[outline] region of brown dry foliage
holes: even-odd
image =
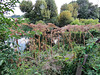
[[[70,42],[72,41],[71,36],[71,32],[83,32],[81,33],[86,32],[87,33],[88,32],[89,33],[89,30],[94,29],[98,29],[100,32],[100,24],[94,25],[69,25],[59,28],[61,27],[58,27],[55,25],[51,23],[46,24],[48,25],[37,24],[37,25],[30,23],[32,24],[22,23],[21,25],[17,25],[20,27],[22,25],[26,25],[32,28],[33,30],[31,31],[37,31],[37,30],[41,32],[42,32],[42,36],[43,38],[41,42],[39,40],[41,39],[39,39],[40,36],[36,34],[35,36],[34,36],[32,37],[36,40],[34,40],[35,42],[34,43],[36,46],[36,43],[39,43],[39,48],[40,47],[42,47],[38,49],[42,49],[46,50],[47,48],[47,44],[48,40],[52,40],[50,41],[49,42],[53,43],[53,39],[59,36],[59,35],[62,36],[67,32],[68,32],[68,36],[62,38],[66,38],[68,40],[69,38]],[[17,32],[18,35],[22,35],[22,34],[26,35],[22,29],[21,31],[23,32],[21,33],[12,29],[10,29],[12,33],[11,35],[15,35]],[[37,46],[31,49],[35,49],[37,47],[38,47],[38,46]],[[38,38],[35,38],[36,35],[38,37]],[[93,37],[91,33],[90,34],[92,37]],[[52,48],[52,43],[51,46]],[[29,31],[28,33],[30,33]],[[63,41],[64,43],[64,40]]]

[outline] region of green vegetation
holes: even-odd
[[[71,21],[71,25],[88,25],[89,24],[94,25],[99,24],[99,19],[79,19],[81,20],[77,19],[75,20],[72,22]]]
[[[61,11],[59,15],[58,14],[57,7],[54,0],[36,0],[36,3],[33,5],[31,1],[22,1],[20,4],[20,8],[22,12],[26,12],[24,15],[25,18],[29,18],[31,22],[32,23],[36,24],[37,21],[41,20],[45,22],[46,24],[48,23],[52,23],[56,25],[61,27],[62,26],[69,24],[71,24],[69,23],[74,20],[71,19],[69,21],[69,19],[65,19],[64,22],[63,24],[63,20],[59,21],[59,16],[61,16],[61,13],[64,11],[70,11],[71,15],[72,15],[71,17],[75,19],[75,21],[78,19],[99,19],[100,17],[99,9],[98,5],[94,5],[87,0],[81,0],[73,1],[68,4],[66,3],[61,6],[61,10],[59,11]],[[83,26],[83,23],[79,23],[77,24],[82,24]],[[90,23],[86,23],[84,25],[88,24]],[[66,16],[69,16],[67,13]],[[65,17],[64,15],[63,18]],[[65,21],[66,20],[66,23]],[[61,25],[62,24],[64,25]]]
[[[78,18],[88,19],[88,12],[89,8],[88,10],[89,5],[89,1],[87,0],[77,0],[77,2],[79,6],[78,14],[79,12]]]
[[[0,53],[0,75],[75,75],[77,72],[77,68],[79,68],[79,66],[82,66],[82,70],[81,70],[83,75],[100,75],[100,25],[99,21],[100,17],[97,15],[100,15],[98,10],[98,6],[95,6],[89,3],[88,0],[77,0],[77,1],[62,5],[61,10],[61,12],[58,16],[57,12],[57,8],[54,0],[36,0],[36,2],[34,6],[31,1],[22,1],[22,3],[20,3],[20,6],[21,11],[25,12],[24,18],[16,18],[18,19],[11,18],[7,18],[3,15],[7,12],[12,11],[16,4],[20,2],[17,0],[13,0],[7,1],[1,0],[0,3]],[[18,39],[22,38],[23,37],[28,37],[30,42],[26,43],[26,47],[24,51],[19,50],[20,45],[19,44],[20,42],[24,43],[23,41],[19,42]],[[88,56],[84,64],[84,61],[86,55]],[[94,12],[89,12],[90,9],[92,11],[93,8]],[[15,39],[12,42],[11,39]],[[80,14],[78,16],[77,12],[78,13]],[[82,4],[85,3],[86,5]],[[72,25],[67,25],[70,24]]]
[[[44,26],[45,22],[41,20],[37,21],[36,20],[36,24],[43,24]]]
[[[14,73],[16,68],[17,68],[17,66],[15,62],[16,62],[18,55],[17,57],[14,51],[10,46],[9,43],[10,43],[9,41],[8,45],[5,45],[4,41],[8,39],[6,38],[9,38],[9,34],[12,32],[7,28],[14,26],[15,28],[16,26],[14,22],[11,22],[11,19],[5,18],[3,13],[7,12],[8,11],[14,11],[12,9],[16,4],[14,3],[18,3],[18,0],[9,0],[12,2],[5,1],[1,1],[0,4],[0,75],[3,75],[10,74]]]
[[[72,15],[70,11],[64,11],[60,13],[58,21],[59,21],[59,25],[60,27],[71,23],[73,20],[73,19]]]
[[[67,9],[67,3],[66,3],[62,5],[61,8],[60,12],[68,10]]]
[[[72,17],[75,18],[77,18],[78,14],[78,9],[79,7],[77,3],[76,2],[72,2],[74,3],[66,4],[62,5],[61,10],[61,11],[66,11],[67,10],[71,12],[72,13]],[[62,9],[63,9],[64,10],[62,10]]]
[[[58,14],[57,7],[55,1],[56,0],[45,0],[47,4],[47,9],[49,9],[50,13],[50,19],[52,19],[52,18],[57,16]]]

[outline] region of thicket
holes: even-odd
[[[24,53],[24,56],[22,56],[23,60],[22,59],[21,66],[15,71],[18,71],[18,74],[37,74],[48,74],[52,75],[53,74],[57,75],[61,74],[60,75],[64,74],[69,75],[75,75],[76,73],[77,67],[81,64],[83,69],[82,72],[82,74],[86,75],[95,74],[100,74],[99,69],[99,59],[100,54],[98,52],[100,48],[100,44],[96,42],[99,39],[100,35],[99,25],[94,25],[84,26],[78,26],[74,28],[70,25],[65,27],[66,29],[70,26],[71,27],[69,31],[65,30],[65,32],[63,33],[60,32],[64,30],[59,31],[59,28],[57,32],[55,28],[54,29],[55,32],[52,32],[54,26],[50,27],[50,31],[49,29],[47,26],[48,25],[43,25],[39,24],[37,25],[31,26],[35,32],[38,28],[42,33],[42,34],[33,35],[31,36],[35,39],[31,39],[30,43],[29,43],[28,47]],[[58,35],[61,35],[61,39],[55,44],[52,43],[50,39],[53,39],[54,36],[56,39]],[[84,55],[88,55],[88,57],[85,65],[83,65],[82,65],[83,62],[84,59]],[[48,35],[52,34],[52,38]],[[88,30],[85,30],[85,28],[88,28]],[[95,26],[93,29],[92,26]],[[45,30],[46,29],[48,30]],[[50,33],[51,32],[53,33]],[[19,64],[20,66],[20,63]]]
[[[14,11],[8,7],[14,7],[18,0],[11,0],[11,2],[3,1],[0,2],[1,6],[0,7],[2,8],[0,12],[0,75],[24,75],[63,75],[75,75],[77,70],[78,66],[82,66],[83,69],[82,72],[83,75],[99,75],[100,73],[100,52],[99,54],[100,46],[100,25],[70,25],[60,28],[51,23],[48,23],[48,25],[44,25],[38,24],[37,25],[31,24],[29,22],[29,20],[22,20],[20,19],[12,21],[9,19],[4,17],[4,13],[8,12],[9,11]],[[11,42],[10,42],[9,38],[13,38],[13,36],[16,40],[20,38],[22,37],[20,36],[25,37],[23,36],[28,37],[30,38],[30,42],[27,44],[27,48],[23,52],[22,54],[21,52],[11,48],[10,46]],[[91,19],[87,21],[86,19],[80,19],[79,21],[77,18],[75,24],[79,22],[89,24],[91,20],[94,24],[98,23],[98,20],[93,20]],[[63,11],[62,13],[64,12],[61,17],[63,20],[62,16],[66,19],[72,19],[70,11]],[[88,57],[86,62],[87,63],[83,65],[84,57],[86,55],[88,55]],[[15,42],[14,40],[12,44],[13,44],[15,48],[19,46],[18,44],[16,45],[13,43]],[[67,18],[66,12],[69,13],[69,17],[71,18]],[[65,23],[70,23],[65,20],[64,25]],[[3,43],[7,40],[8,39],[7,43]],[[28,22],[29,24],[28,24],[24,22]]]

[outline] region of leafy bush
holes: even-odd
[[[99,19],[79,19],[81,20],[77,19],[70,23],[72,25],[77,25],[75,24],[80,25],[88,25],[89,24],[94,25],[99,24]]]
[[[44,25],[46,23],[44,21],[40,20],[38,22],[37,20],[35,24],[39,24],[40,23]]]
[[[8,74],[9,75],[14,73],[15,72],[17,71],[15,70],[17,67],[16,60],[17,62],[17,56],[15,52],[14,53],[14,49],[13,49],[8,45],[3,44],[5,43],[0,43],[0,75],[3,75]]]
[[[80,22],[84,23],[85,25],[90,24],[94,25],[99,23],[99,20],[97,19],[80,19]]]
[[[61,27],[71,23],[73,20],[73,19],[72,15],[70,11],[65,11],[61,12],[58,19],[59,25]]]
[[[71,25],[84,25],[84,23],[80,22],[80,20],[79,19],[75,19],[75,20],[71,22]]]
[[[66,61],[62,63],[64,63],[64,67],[62,69],[61,74],[64,75],[75,75],[77,67],[77,64],[73,61],[68,61],[66,62]]]

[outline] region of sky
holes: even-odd
[[[55,0],[55,2],[57,6],[58,13],[60,13],[60,9],[63,4],[67,3],[67,4],[71,2],[72,1],[77,1],[75,0]],[[23,15],[25,13],[22,13],[19,7],[19,4],[17,4],[17,7],[15,7],[14,13],[11,13],[6,16],[17,15]],[[99,8],[100,6],[100,1],[98,0],[89,0],[90,3],[91,1],[94,5],[97,4],[98,4]],[[35,4],[36,0],[30,0],[28,1],[32,1],[33,4]],[[21,2],[24,0],[19,0]]]

